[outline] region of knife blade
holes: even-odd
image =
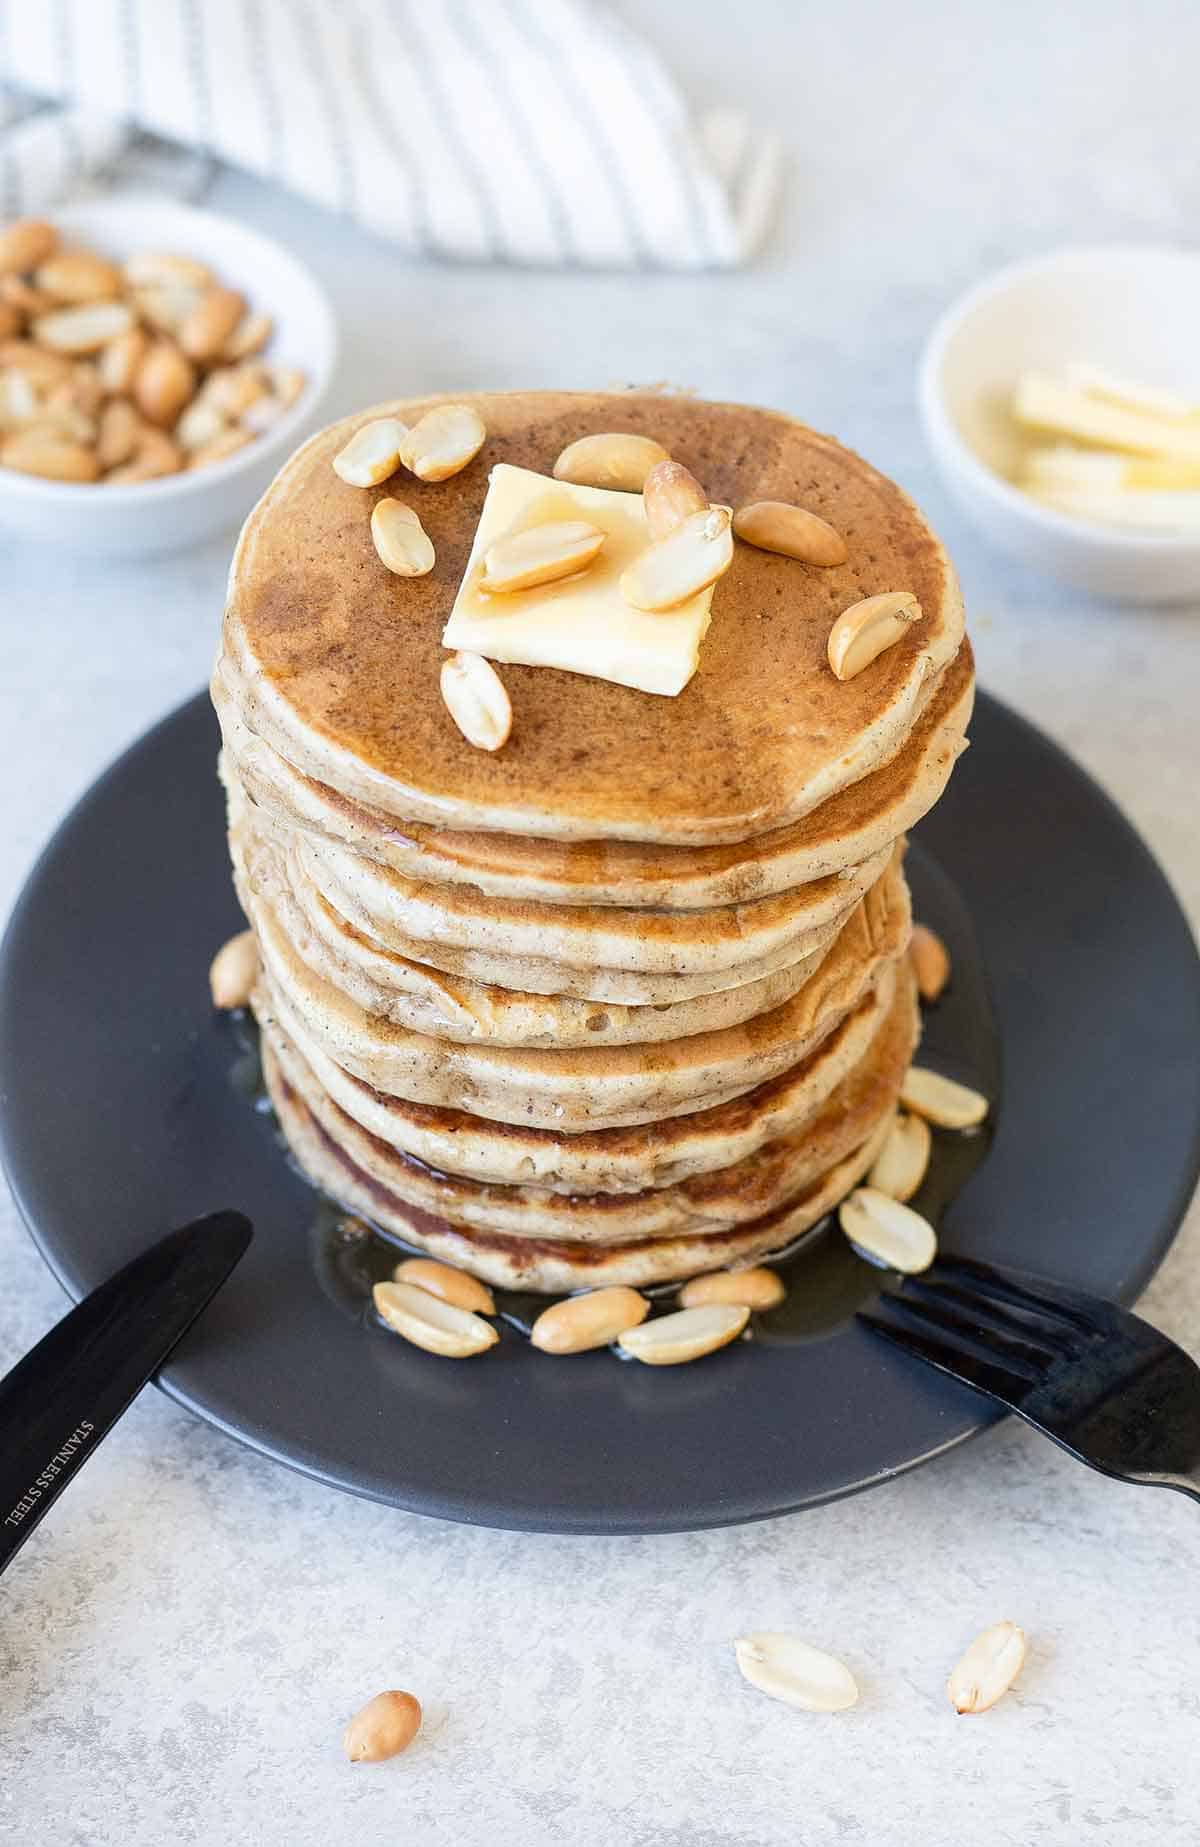
[[[228,1209],[205,1216],[167,1234],[85,1297],[0,1381],[0,1573],[4,1569],[137,1393],[161,1366],[245,1253],[253,1234],[249,1219]]]

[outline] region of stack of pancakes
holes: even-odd
[[[957,582],[940,545],[900,490],[834,442],[782,416],[668,395],[500,394],[471,398],[489,430],[482,456],[452,480],[357,489],[340,481],[330,461],[362,421],[389,414],[411,424],[429,402],[382,406],[316,436],[286,466],[247,524],[234,563],[215,685],[236,884],[261,952],[256,1011],[270,1095],[294,1155],[319,1187],[388,1230],[497,1284],[548,1291],[682,1278],[779,1250],[824,1215],[866,1173],[889,1125],[917,1034],[902,837],[939,797],[964,742],[974,683]],[[616,429],[652,435],[703,482],[714,502],[795,501],[831,521],[847,540],[848,562],[826,570],[742,545],[717,591],[696,677],[673,699],[547,668],[502,667],[514,710],[512,739],[494,755],[471,748],[438,698],[441,636],[470,548],[494,461],[550,473],[559,451],[579,436]],[[825,659],[830,624],[852,602],[885,589],[914,591],[924,615],[854,680],[838,682]],[[438,551],[434,572],[412,580],[389,575],[372,549],[369,511],[388,492],[413,504]]]

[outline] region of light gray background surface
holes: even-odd
[[[0,1842],[115,1846],[380,1844],[683,1847],[967,1847],[1085,1847],[1193,1843],[1200,1825],[1197,1776],[1200,1516],[1184,1498],[1108,1485],[1021,1429],[1003,1428],[924,1471],[845,1504],[739,1531],[650,1539],[567,1540],[453,1529],[350,1500],[260,1461],[148,1392],[86,1469],[0,1585]],[[914,419],[913,364],[930,321],[951,295],[997,263],[1075,238],[1195,238],[1200,202],[1194,99],[1200,16],[1189,4],[982,5],[655,0],[635,13],[698,98],[746,101],[790,148],[789,197],[772,247],[754,270],[720,278],[551,277],[403,268],[386,248],[235,177],[222,176],[208,201],[293,242],[326,280],[341,314],[346,356],[329,414],[387,395],[459,387],[659,380],[791,409],[863,450],[922,500],[961,564],[983,683],[1049,729],[1112,791],[1160,855],[1193,919],[1199,917],[1200,611],[1116,611],[1061,592],[984,549],[946,503]],[[112,755],[205,678],[215,639],[229,538],[184,555],[135,567],[0,546],[0,906],[6,909],[52,825]],[[754,1627],[788,1627],[845,1655],[864,1691],[857,1711],[803,1716],[753,1694],[735,1673],[730,1639]],[[1018,1693],[983,1718],[956,1720],[941,1691],[948,1668],[976,1629],[1004,1615],[1027,1627],[1033,1647]],[[0,1207],[0,1369],[62,1313],[64,1301],[5,1200]],[[400,1763],[351,1769],[339,1754],[342,1723],[374,1690],[408,1686],[427,1703],[425,1734]],[[1195,1213],[1145,1300],[1146,1313],[1200,1352],[1200,1221]]]

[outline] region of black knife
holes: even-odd
[[[253,1235],[249,1219],[228,1209],[206,1216],[167,1234],[83,1299],[0,1381],[0,1573],[4,1570],[65,1487],[146,1382],[158,1370],[242,1257]]]

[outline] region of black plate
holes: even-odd
[[[21,1209],[45,1258],[73,1297],[92,1287],[165,1227],[227,1204],[251,1214],[258,1232],[249,1255],[160,1378],[171,1396],[251,1446],[332,1484],[430,1515],[530,1530],[609,1532],[691,1529],[770,1516],[851,1492],[936,1455],[992,1420],[984,1403],[843,1319],[799,1345],[741,1345],[694,1366],[665,1371],[618,1363],[607,1352],[555,1361],[508,1337],[497,1352],[465,1365],[439,1361],[363,1324],[342,1302],[313,1239],[314,1197],[231,1078],[233,1028],[209,1012],[205,978],[213,948],[241,924],[228,879],[211,710],[199,696],[146,735],[101,778],[60,828],[28,882],[0,953],[0,1098],[4,1159]],[[1200,967],[1186,922],[1151,855],[1111,803],[1052,743],[986,696],[949,794],[921,829],[913,858],[918,904],[970,961],[955,887],[973,915],[999,1018],[1005,1058],[1004,1104],[993,1152],[948,1213],[946,1244],[1131,1299],[1159,1262],[1186,1208],[1200,1156]]]

